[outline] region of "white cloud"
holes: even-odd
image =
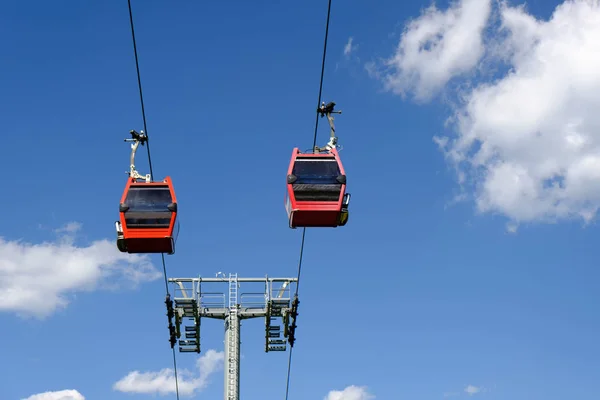
[[[468,176],[473,187],[475,201],[479,211],[499,213],[508,217],[512,223],[507,230],[515,232],[518,222],[539,221],[556,221],[560,219],[578,218],[588,222],[596,216],[600,202],[600,75],[600,4],[596,1],[567,1],[556,8],[549,21],[538,20],[521,7],[500,6],[502,41],[494,46],[494,57],[508,64],[509,71],[493,82],[476,82],[455,115],[456,138],[445,141],[443,148],[448,158],[463,176]]]
[[[477,387],[472,385],[467,385],[469,386],[465,387],[464,391],[471,396],[478,393],[482,391],[482,389],[481,387]]]
[[[491,0],[462,0],[454,3],[447,11],[440,11],[433,5],[423,11],[420,17],[409,22],[402,35],[395,54],[384,63],[388,70],[381,73],[375,72],[373,64],[368,64],[367,69],[384,81],[386,89],[404,95],[408,92],[413,92],[416,99],[420,101],[428,100],[454,77],[468,72],[479,62],[485,50],[481,36],[491,12]]]
[[[133,371],[113,385],[113,389],[121,392],[149,394],[154,393],[162,395],[173,394],[176,389],[174,371],[169,367],[157,372],[145,372]],[[197,360],[196,366],[198,370],[196,374],[185,370],[178,370],[178,380],[179,394],[187,396],[191,396],[197,391],[203,390],[209,383],[209,379],[212,375],[223,367],[224,353],[210,349]]]
[[[344,50],[343,52],[345,57],[348,58],[349,58],[351,54],[357,50],[358,46],[359,45],[353,45],[353,37],[349,37],[349,38],[345,46],[344,45]]]
[[[119,252],[114,241],[104,240],[95,241],[87,246],[76,246],[75,241],[75,234],[81,226],[77,223],[71,223],[55,231],[63,234],[56,241],[35,244],[19,241],[11,241],[0,237],[0,311],[11,311],[25,316],[46,317],[59,308],[65,308],[69,302],[68,295],[83,291],[89,291],[111,283],[111,278],[117,278],[131,285],[160,278],[161,274],[150,262],[147,256],[131,255]]]
[[[447,123],[454,133],[434,138],[455,171],[462,191],[460,198],[473,198],[478,212],[500,214],[508,217],[507,232],[515,233],[520,223],[535,222],[554,222],[565,219],[579,219],[587,223],[596,217],[600,203],[600,68],[600,2],[596,0],[569,0],[557,6],[549,20],[541,20],[528,13],[524,6],[513,7],[502,1],[496,3],[498,20],[491,19],[490,0],[462,0],[443,12],[431,7],[420,17],[408,24],[396,53],[389,62],[397,72],[378,76],[384,79],[388,88],[400,94],[413,89],[417,100],[427,100],[453,77],[461,76],[464,91],[456,95],[457,103]],[[421,48],[428,40],[433,42],[429,51]]]
[[[370,400],[375,399],[375,396],[367,392],[367,388],[363,386],[359,386],[351,385],[340,391],[332,390],[328,394],[323,400]]]
[[[33,395],[21,400],[85,400],[84,396],[76,390],[63,390],[61,391],[50,391]]]

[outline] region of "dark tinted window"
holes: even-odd
[[[126,226],[131,229],[132,228],[136,228],[140,229],[147,228],[167,228],[170,226],[171,218],[171,213],[167,211],[168,212],[133,212],[129,211],[125,214],[126,216]]]
[[[167,207],[172,201],[171,195],[168,186],[132,186],[130,188],[125,202],[129,207],[129,211],[168,211]]]
[[[292,172],[297,178],[296,183],[320,183],[324,184],[329,183],[337,183],[336,179],[340,174],[339,167],[335,159],[316,159],[297,159]]]

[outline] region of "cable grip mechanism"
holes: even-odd
[[[125,142],[133,142],[131,145],[130,166],[130,170],[131,171],[127,172],[132,179],[141,179],[146,181],[147,184],[151,182],[151,174],[142,175],[136,170],[135,165],[135,154],[140,144],[143,146],[146,141],[147,141],[147,137],[144,133],[144,131],[140,131],[140,133],[132,129],[130,132],[132,138],[128,139],[124,139]]]
[[[336,104],[335,102],[330,102],[326,104],[322,102],[321,106],[317,108],[317,112],[322,117],[326,116],[328,120],[330,127],[330,139],[328,143],[323,147],[315,146],[314,149],[315,153],[326,152],[330,151],[331,149],[336,148],[338,139],[335,135],[335,130],[334,119],[332,114],[340,114],[343,112],[341,110],[337,111],[333,111]]]

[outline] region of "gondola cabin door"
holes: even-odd
[[[120,202],[120,223],[123,234],[118,236],[117,245],[122,252],[135,253],[161,253],[174,254],[175,248],[173,234],[177,213],[177,202],[171,179],[167,176],[163,182],[139,182],[131,178],[128,181]]]

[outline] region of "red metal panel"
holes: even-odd
[[[333,202],[313,201],[296,201],[293,189],[293,185],[288,183],[285,203],[291,228],[302,227],[335,227],[339,226],[339,219],[346,187],[345,183],[341,185],[340,195],[337,201]],[[294,147],[287,175],[291,175],[297,158],[329,158],[334,157],[338,165],[341,174],[345,176],[345,172],[337,151],[333,149],[328,153],[323,153],[311,154],[309,153],[301,154],[298,148]]]
[[[123,231],[123,235],[127,246],[128,253],[163,253],[174,254],[173,232],[176,220],[177,212],[171,212],[169,228],[147,229],[128,228],[125,219],[125,213],[120,211],[120,220]],[[135,186],[147,187],[148,186],[168,186],[173,203],[177,203],[174,188],[170,177],[166,177],[163,181],[147,183],[145,182],[137,182],[133,179],[128,179],[126,186],[121,199],[121,203],[125,203],[130,187]]]

